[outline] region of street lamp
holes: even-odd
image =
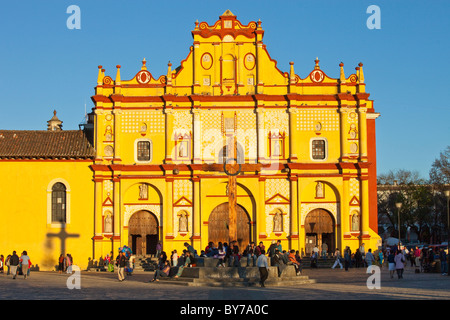
[[[398,210],[398,248],[400,251],[400,210],[402,206],[402,203],[400,202],[399,202],[395,203],[395,204]]]
[[[450,215],[449,211],[450,203],[450,189],[449,191],[448,189],[444,191],[446,197],[447,207],[447,258],[449,258],[450,250]],[[447,263],[447,274],[450,275],[449,268],[449,263]]]

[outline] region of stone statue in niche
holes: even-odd
[[[282,232],[282,216],[280,212],[278,211],[277,211],[274,217],[273,222],[273,232]]]
[[[139,187],[139,199],[148,199],[148,185],[146,184],[141,184]]]
[[[280,150],[280,142],[279,140],[275,140],[274,143],[274,154],[272,155],[276,156],[280,156],[281,155]]]
[[[187,153],[186,142],[180,142],[179,147],[179,157],[187,157]]]
[[[323,185],[324,184],[319,181],[318,183],[317,181],[316,190],[316,198],[323,198],[324,196]]]
[[[188,230],[187,225],[188,223],[186,215],[184,212],[182,212],[179,218],[179,232],[187,232]]]
[[[110,214],[107,214],[104,221],[104,233],[112,233],[112,218]]]
[[[356,213],[352,215],[352,230],[355,231],[359,231],[359,215]]]

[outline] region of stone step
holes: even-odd
[[[221,287],[241,287],[258,286],[260,285],[259,281],[260,281],[259,277],[257,278],[244,278],[222,279],[216,279],[210,278],[206,279],[194,278],[181,277],[179,278],[161,278],[160,281],[153,283],[158,283],[178,285],[187,286],[198,286]],[[294,277],[282,278],[268,278],[265,283],[266,286],[295,286],[299,285],[306,284],[316,283],[316,281],[306,276],[300,276],[293,278]]]

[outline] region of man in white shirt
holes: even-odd
[[[258,257],[256,262],[256,266],[259,268],[260,274],[260,283],[261,287],[265,287],[264,282],[267,280],[268,276],[268,267],[269,269],[267,258],[265,255],[265,250],[263,249],[261,249],[261,253]]]

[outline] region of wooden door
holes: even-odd
[[[129,238],[129,245],[133,251],[137,255],[144,255],[149,254],[150,248],[149,249],[150,242],[149,244],[148,236],[152,236],[158,238],[158,223],[156,217],[151,213],[147,211],[138,211],[132,215],[130,219],[128,224]]]
[[[331,214],[327,211],[323,209],[315,209],[310,212],[306,217],[304,226],[305,228],[305,233],[310,236],[314,235],[316,240],[315,241],[315,246],[316,244],[321,252],[322,242],[326,242],[328,246],[328,252],[334,252],[335,248],[335,225],[334,220]],[[308,241],[308,237],[307,235],[306,241]],[[308,244],[308,242],[305,243]]]
[[[225,242],[229,243],[232,240],[237,240],[238,242],[240,251],[243,251],[250,241],[251,237],[250,219],[247,213],[241,206],[237,205],[237,239],[233,239],[229,239],[228,231],[229,221],[229,203],[223,203],[215,208],[211,213],[209,218],[208,225],[208,242],[212,241],[216,245],[220,242],[224,243]]]

